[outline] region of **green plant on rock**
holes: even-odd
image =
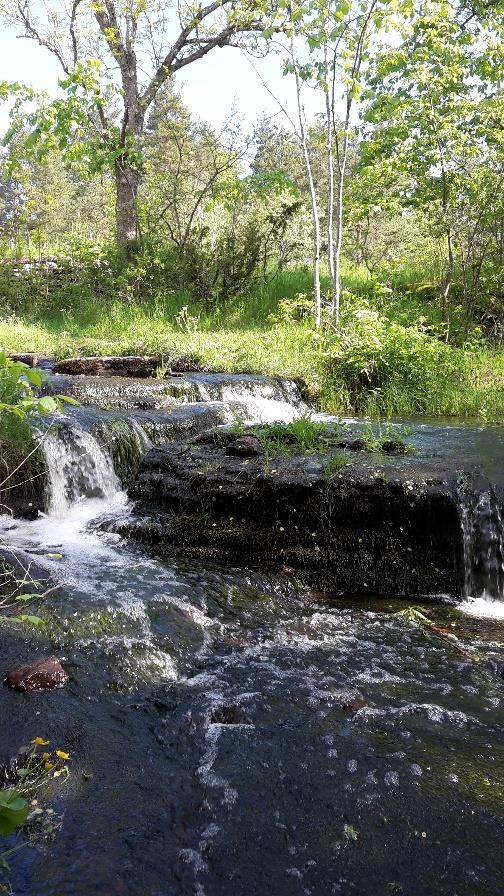
[[[44,378],[43,372],[35,368],[31,368],[23,362],[9,359],[4,352],[0,350],[0,417],[4,414],[11,414],[23,419],[29,414],[39,413],[44,414],[62,410],[65,403],[75,405],[79,403],[74,399],[63,395],[39,397],[34,390],[41,388]]]
[[[342,471],[348,465],[348,460],[342,452],[337,452],[329,457],[324,463],[323,472],[324,477],[329,479],[332,476]]]
[[[15,780],[11,785],[0,790],[0,836],[5,837],[19,832],[30,819],[43,813],[36,798],[37,791],[51,780],[59,779],[64,782],[69,776],[68,760],[71,758],[69,753],[58,748],[50,751],[46,750],[50,742],[39,736],[34,738],[30,747],[24,757],[22,766],[16,769]],[[9,871],[8,859],[25,845],[20,843],[0,853],[0,871]]]
[[[328,424],[314,420],[309,416],[302,416],[288,424],[276,423],[265,426],[252,427],[248,431],[255,435],[260,441],[264,451],[266,459],[281,454],[287,455],[302,454],[321,454],[336,446],[346,428],[343,424]]]

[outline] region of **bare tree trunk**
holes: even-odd
[[[136,244],[139,238],[139,227],[137,203],[140,180],[140,174],[137,170],[118,161],[115,167],[116,197],[116,233],[117,243],[120,249],[127,251]]]
[[[313,242],[313,284],[315,304],[315,325],[318,330],[321,325],[321,297],[320,274],[320,251],[321,245],[320,224],[317,195],[315,188],[311,163],[304,114],[301,99],[301,85],[295,52],[294,41],[294,35],[291,35],[291,55],[295,77],[297,105],[301,143],[308,182],[311,205],[314,235]]]
[[[334,168],[333,135],[332,114],[328,80],[328,49],[326,44],[324,48],[324,60],[326,75],[325,100],[326,106],[327,173],[328,181],[327,208],[327,252],[329,273],[332,281],[334,282],[335,267],[334,250]]]
[[[444,338],[447,343],[449,339],[450,318],[449,295],[453,281],[454,271],[454,258],[451,228],[448,226],[446,234],[448,258],[448,263],[441,296],[441,307],[443,319],[446,328]]]
[[[337,202],[336,211],[336,225],[334,247],[333,294],[331,308],[334,325],[339,326],[341,298],[341,255],[343,235],[344,189],[348,148],[348,134],[345,132],[343,148],[341,155],[338,176]]]
[[[333,62],[331,101],[326,103],[328,117],[331,116],[331,122],[335,137],[338,172],[337,204],[336,215],[336,228],[333,251],[334,256],[333,291],[331,309],[334,326],[338,329],[340,318],[341,290],[341,254],[343,237],[345,180],[349,147],[349,131],[352,107],[354,100],[354,90],[359,81],[363,59],[363,55],[377,0],[371,0],[370,5],[359,26],[356,45],[350,71],[350,82],[346,92],[346,109],[342,147],[340,152],[338,135],[336,130],[335,109],[335,67]],[[326,59],[326,72],[328,77],[327,61]]]

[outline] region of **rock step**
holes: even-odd
[[[263,456],[232,457],[223,449],[199,442],[188,449],[174,445],[148,451],[130,491],[139,513],[145,515],[140,526],[131,520],[130,535],[200,559],[262,566],[277,562],[297,569],[312,586],[347,594],[399,596],[443,593],[458,597],[463,579],[463,549],[454,476],[426,464],[416,470],[383,468],[350,465],[333,475],[326,473],[329,456],[279,457],[266,463]]]
[[[101,376],[116,376],[140,378],[152,378],[161,365],[161,358],[157,356],[132,356],[105,356],[101,357],[95,356],[69,358],[56,362],[53,368],[54,373]]]

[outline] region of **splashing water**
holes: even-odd
[[[487,488],[476,494],[460,494],[460,512],[464,558],[464,601],[460,608],[473,615],[504,618],[504,522],[501,508],[497,497],[493,489]]]
[[[43,437],[42,446],[47,461],[49,484],[49,514],[62,518],[67,512],[70,506],[83,497],[90,498],[112,498],[120,489],[120,484],[111,459],[91,433],[87,432],[74,421],[62,420],[53,430],[49,430]]]

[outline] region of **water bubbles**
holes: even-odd
[[[399,786],[399,774],[395,771],[388,771],[384,777],[384,782],[387,786],[391,787],[395,787]]]

